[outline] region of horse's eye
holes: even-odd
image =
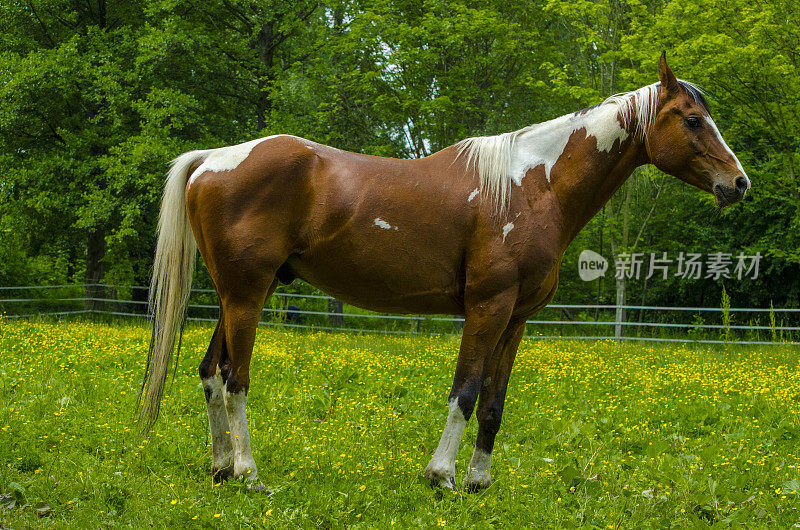
[[[699,118],[695,116],[691,116],[686,118],[686,122],[689,127],[695,129],[700,127],[701,126],[701,122]]]

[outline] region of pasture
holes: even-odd
[[[211,454],[204,400],[196,370],[214,328],[198,324],[187,328],[174,382],[169,386],[160,418],[149,440],[137,439],[133,417],[150,331],[144,324],[0,320],[0,527],[108,528],[112,527],[261,528],[548,527],[645,528],[727,526],[788,528],[799,522],[800,448],[798,349],[788,347],[750,348],[523,340],[512,375],[503,423],[494,452],[492,487],[480,494],[460,494],[433,492],[421,476],[441,434],[457,351],[458,338],[331,334],[259,329],[253,357],[249,413],[254,455],[271,496],[251,492],[237,482],[213,486],[209,474]],[[464,475],[477,428],[473,417],[458,456],[457,479]]]

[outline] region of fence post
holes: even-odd
[[[623,324],[625,321],[625,312],[623,307],[625,304],[625,288],[624,279],[621,283],[618,279],[617,283],[616,298],[615,323],[615,339],[618,343],[623,335]]]
[[[337,328],[342,327],[344,323],[343,314],[343,302],[340,301],[333,298],[328,299],[328,320],[329,326]]]
[[[85,303],[84,305],[85,309],[91,312],[98,311],[102,311],[104,308],[104,303],[98,300],[106,298],[105,293],[105,289],[103,285],[94,283],[96,284],[85,284]]]

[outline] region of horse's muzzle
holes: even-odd
[[[744,198],[751,185],[746,177],[738,177],[735,181],[735,187],[728,186],[723,184],[715,184],[713,188],[713,193],[715,197],[715,202],[718,207],[723,208],[739,202]]]

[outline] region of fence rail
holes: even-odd
[[[547,339],[638,340],[646,341],[715,343],[736,342],[742,344],[785,344],[800,345],[800,308],[758,308],[670,307],[635,305],[550,304],[537,315],[537,319],[527,321],[526,337]],[[316,330],[408,334],[423,333],[458,334],[463,324],[463,317],[419,315],[390,315],[365,311],[339,303],[323,293],[279,290],[263,310],[260,325]],[[0,312],[8,319],[29,318],[42,315],[54,316],[103,315],[118,317],[146,317],[148,287],[98,284],[70,285],[0,287]],[[191,321],[216,321],[218,309],[215,291],[208,289],[192,289],[187,318]],[[620,313],[639,311],[639,318],[634,320],[620,320]]]

